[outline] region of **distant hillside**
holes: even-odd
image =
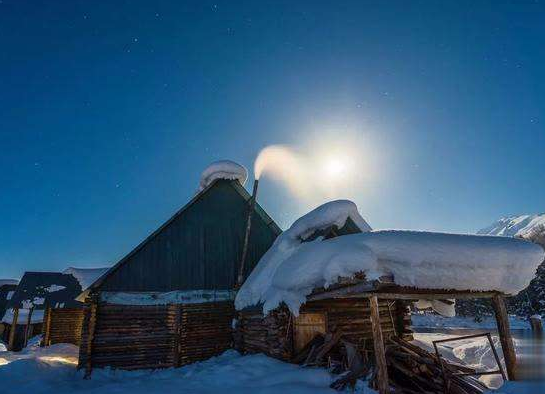
[[[490,226],[479,231],[478,234],[523,237],[544,247],[545,249],[545,214],[539,215],[525,215],[502,218]],[[545,261],[537,269],[536,276],[531,282],[527,288],[516,295],[507,299],[507,306],[510,313],[523,317],[527,317],[536,313],[545,316]],[[478,322],[485,316],[492,314],[492,310],[489,300],[459,300],[456,304],[456,310],[458,315],[473,316]]]
[[[533,230],[539,226],[545,226],[545,214],[538,214],[534,215],[524,215],[501,218],[490,226],[478,231],[477,234],[507,236],[520,236],[524,237],[529,235]]]

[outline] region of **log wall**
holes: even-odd
[[[43,334],[43,346],[47,346],[59,343],[70,343],[79,346],[80,342],[83,319],[83,308],[70,308],[54,309],[48,308],[45,313],[44,317]]]
[[[232,302],[218,302],[218,303],[145,306],[98,304],[94,314],[91,306],[87,305],[85,309],[80,349],[79,368],[85,368],[89,374],[92,368],[109,367],[128,370],[141,369],[154,369],[180,366],[219,354],[231,346],[232,338],[231,322],[234,314]]]
[[[293,317],[284,305],[264,317],[259,309],[241,311],[238,316],[235,338],[236,348],[243,353],[264,353],[270,356],[286,361],[290,360],[294,354],[293,338],[294,339]],[[344,338],[355,344],[361,349],[373,350],[369,299],[329,299],[309,302],[301,308],[300,313],[324,313],[326,318],[326,331],[341,330]],[[385,339],[392,335],[397,335],[411,340],[410,317],[407,306],[403,301],[379,300],[379,315],[382,332]]]

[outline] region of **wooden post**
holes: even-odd
[[[378,304],[378,300],[376,296],[369,297],[370,307],[370,311],[375,356],[377,372],[376,377],[379,394],[389,394],[389,382],[383,337],[381,329]]]
[[[90,379],[92,371],[92,357],[94,334],[96,325],[97,305],[96,301],[93,300],[90,306],[89,326],[88,331],[87,350],[86,348],[87,357],[85,369],[85,373],[84,378],[86,379]]]
[[[13,351],[16,334],[17,328],[18,318],[19,312],[19,308],[14,308],[13,311],[13,318],[11,326],[9,335],[8,350]]]
[[[33,309],[34,311],[34,306],[33,306],[29,308],[26,325],[25,327],[24,338],[23,348],[27,346],[30,333],[29,330],[31,328]]]
[[[181,312],[182,304],[173,304],[170,308],[174,307],[175,309],[174,335],[175,335],[173,346],[173,352],[174,367],[176,368],[180,367],[180,336]]]
[[[51,307],[48,305],[46,308],[45,313],[45,317],[43,327],[43,335],[42,346],[49,346],[50,344],[50,336],[51,316]]]
[[[498,330],[500,340],[503,352],[508,376],[509,380],[516,380],[516,355],[513,340],[511,335],[509,322],[506,308],[503,297],[499,294],[492,297],[492,305],[494,309]]]

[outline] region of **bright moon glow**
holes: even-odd
[[[337,158],[330,158],[325,161],[325,163],[324,167],[326,174],[332,177],[337,177],[341,176],[345,172],[347,168],[346,163],[344,163],[341,159]]]

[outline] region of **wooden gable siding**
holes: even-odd
[[[211,188],[135,252],[128,256],[126,261],[106,277],[99,289],[105,291],[163,291],[201,289],[212,289],[221,290],[234,288],[241,253],[248,210],[248,203],[234,187],[231,181],[217,181]],[[254,215],[246,265],[246,275],[250,272],[263,254],[267,251],[278,235],[263,219],[262,215]]]

